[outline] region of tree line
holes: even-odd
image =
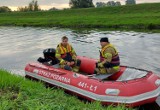
[[[11,9],[6,6],[2,6],[1,8],[0,6],[0,13],[3,12],[11,12]]]
[[[71,8],[87,8],[94,7],[93,1],[91,0],[70,0],[69,5]]]
[[[41,10],[38,4],[38,1],[36,0],[37,1],[34,0],[32,1],[27,5],[29,6],[22,7],[18,7],[17,11],[25,12],[30,11],[40,11]]]
[[[69,3],[70,8],[85,8],[94,7],[93,1],[91,0],[70,0]],[[17,11],[23,12],[34,11],[42,11],[40,8],[40,7],[37,0],[35,0],[31,1],[28,5],[29,6],[19,7],[18,6]],[[2,6],[1,8],[0,6],[0,12],[11,12],[11,9],[10,8],[6,6]],[[50,10],[49,8],[49,11],[56,10],[58,10],[54,7],[53,6]]]
[[[86,8],[95,7],[94,4],[93,5],[93,0],[69,0],[69,5],[71,9],[82,8]],[[32,11],[42,11],[39,5],[37,0],[35,0],[31,1],[28,5],[29,6],[19,7],[18,6],[17,11],[23,12]],[[0,6],[0,12],[11,12],[11,9],[6,6],[2,6],[1,8]],[[97,2],[96,5],[97,5],[96,7],[101,7],[106,6],[106,4],[101,2]],[[53,8],[52,8],[47,11],[57,10],[54,6]]]

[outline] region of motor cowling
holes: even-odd
[[[43,54],[44,58],[40,57],[36,60],[41,63],[45,63],[46,61],[46,63],[51,61],[51,64],[57,64],[59,62],[56,58],[55,56],[56,52],[56,49],[52,48],[47,48],[49,49],[45,49],[43,52]]]
[[[47,48],[49,49],[45,49],[43,52],[44,58],[46,59],[50,59],[55,58],[56,50],[57,49],[51,48]]]

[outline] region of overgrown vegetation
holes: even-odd
[[[40,11],[41,10],[38,4],[38,1],[36,0],[37,1],[34,0],[32,1],[27,5],[29,6],[22,7],[18,7],[17,11],[23,12],[32,11]]]
[[[70,7],[73,8],[85,8],[94,7],[93,0],[70,0],[69,3]]]
[[[65,92],[61,89],[50,88],[46,88],[42,83],[38,82],[33,82],[29,80],[24,79],[23,77],[12,75],[9,73],[3,70],[0,70],[0,76],[1,74],[0,81],[0,110],[18,110],[16,109],[23,110],[69,110],[132,110],[124,107],[125,106],[114,107],[110,106],[106,107],[102,107],[102,106],[99,102],[87,103],[82,102],[74,96],[69,95],[64,93]]]
[[[63,10],[59,11],[33,12],[22,12],[4,13],[0,13],[0,25],[30,26],[43,26],[52,27],[56,26],[60,27],[81,28],[81,27],[88,28],[102,28],[131,29],[160,29],[160,3],[155,3],[151,4],[141,4],[137,5],[121,6],[114,7],[96,8],[76,9]]]
[[[0,9],[0,13],[5,12],[11,12],[11,9],[9,7],[5,6],[1,6]]]

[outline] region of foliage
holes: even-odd
[[[106,5],[106,3],[102,2],[97,2],[96,5],[96,7],[105,7]]]
[[[94,7],[93,2],[92,0],[70,0],[69,5],[71,8],[85,8]]]
[[[5,12],[11,12],[11,9],[10,8],[6,6],[2,6],[1,8],[0,6],[0,13]]]
[[[104,107],[98,102],[93,102],[91,103],[87,102],[83,102],[78,99],[74,96],[69,95],[64,93],[65,92],[61,89],[53,88],[47,88],[40,82],[35,82],[31,81],[19,76],[9,74],[9,73],[3,70],[0,70],[1,77],[0,78],[0,110],[132,110],[124,107],[125,106],[111,107],[113,106]]]
[[[121,3],[117,1],[109,1],[106,3],[102,2],[98,2],[96,3],[96,7],[100,7],[111,6],[121,6]]]
[[[52,11],[59,10],[57,8],[53,7],[51,8],[47,11]]]
[[[125,1],[126,5],[135,5],[136,4],[136,0],[127,0]]]
[[[40,11],[39,4],[38,6],[38,1],[33,0],[33,1],[30,2],[28,6],[22,7],[18,7],[18,9],[17,10],[22,12],[31,11]]]

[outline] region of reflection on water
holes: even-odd
[[[68,29],[48,28],[33,28],[29,27],[25,28],[19,27],[0,27],[0,68],[3,68],[17,74],[24,75],[24,68],[27,63],[31,61],[36,61],[36,59],[40,56],[42,56],[42,53],[43,49],[47,48],[56,47],[59,42],[61,41],[61,37],[65,35],[69,37],[69,39],[76,51],[78,55],[85,56],[98,59],[100,46],[99,41],[101,37],[107,37],[111,40],[109,41],[114,44],[117,48],[120,54],[121,61],[121,65],[126,65],[139,68],[150,70],[154,72],[158,75],[160,75],[160,57],[159,59],[160,53],[160,33],[150,33],[132,32],[110,31],[87,30],[79,30],[77,31]]]
[[[111,40],[109,41],[114,44],[117,48],[119,52],[121,60],[121,65],[126,65],[135,67],[150,70],[154,72],[159,75],[160,75],[160,61],[159,57],[160,53],[160,33],[150,33],[132,32],[110,31],[88,30],[83,30],[77,31],[69,29],[47,28],[33,28],[29,27],[25,28],[19,27],[0,27],[0,67],[19,74],[24,75],[24,71],[23,70],[26,64],[31,61],[36,61],[37,58],[42,55],[42,53],[43,49],[52,47],[56,47],[57,44],[61,41],[61,37],[65,35],[68,36],[70,41],[77,52],[78,55],[87,56],[89,57],[98,59],[100,46],[99,43],[99,39],[102,37],[107,37]]]

